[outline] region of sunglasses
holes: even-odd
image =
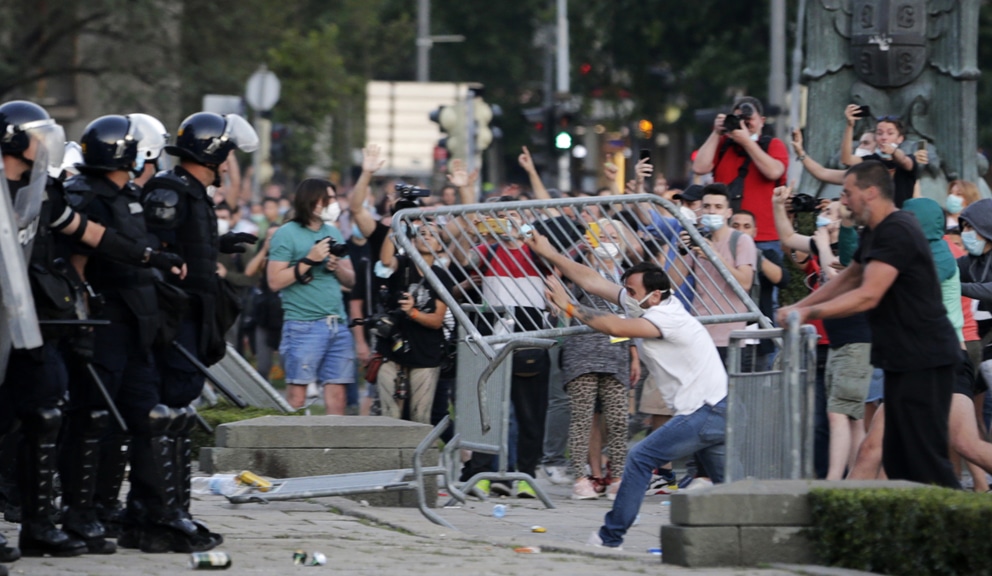
[[[896,115],[885,115],[876,117],[876,122],[895,122],[901,120],[900,116]]]

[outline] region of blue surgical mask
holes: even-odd
[[[827,226],[833,223],[831,219],[823,215],[819,215],[816,219],[816,227],[818,228]]]
[[[700,217],[700,223],[707,229],[712,232],[719,230],[725,225],[726,219],[723,215],[715,214],[705,214]]]
[[[136,176],[141,174],[143,170],[145,163],[145,158],[143,154],[139,154],[135,159],[134,164],[132,171]]]
[[[976,231],[972,230],[968,230],[961,233],[962,243],[969,254],[973,256],[981,256],[984,252],[986,244],[986,239],[978,235]]]
[[[948,195],[946,199],[945,206],[949,214],[957,214],[961,212],[964,206],[963,201],[965,200],[961,197],[956,195]]]

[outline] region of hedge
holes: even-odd
[[[812,522],[810,537],[821,560],[834,566],[893,575],[992,575],[992,540],[989,536],[989,529],[992,525],[992,499],[989,495],[938,488],[914,489],[814,489],[810,491]]]
[[[287,414],[278,410],[252,407],[241,409],[225,402],[221,402],[215,406],[197,410],[199,414],[214,430],[220,424],[245,420],[269,415],[288,416],[298,415],[300,413],[293,413]],[[213,434],[209,434],[198,425],[191,434],[194,458],[199,458],[199,447],[204,446],[211,447],[215,445],[215,439]]]

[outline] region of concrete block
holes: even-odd
[[[433,428],[428,425],[384,417],[338,416],[267,416],[258,418],[223,424],[216,428],[216,443],[217,447],[236,448],[353,448],[357,447],[374,448],[414,448]]]
[[[808,526],[811,520],[807,497],[810,488],[834,488],[853,489],[876,488],[920,488],[924,485],[905,481],[831,481],[809,480],[755,480],[751,479],[716,486],[698,491],[675,493],[671,498],[671,520],[673,524],[684,526]]]
[[[799,564],[816,564],[816,556],[812,542],[805,535],[806,528],[790,526],[773,527],[765,526],[741,526],[740,534],[741,564],[747,566],[754,566],[773,562]]]
[[[663,563],[691,567],[741,566],[741,548],[738,528],[731,526],[703,527],[690,527],[670,525],[662,525],[661,530],[661,544],[663,551]]]

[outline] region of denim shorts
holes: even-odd
[[[336,317],[328,317],[311,321],[286,320],[283,325],[282,338],[279,350],[286,377],[286,384],[307,385],[311,383],[324,384],[352,384],[355,380],[354,370],[355,352],[353,338],[346,321]]]

